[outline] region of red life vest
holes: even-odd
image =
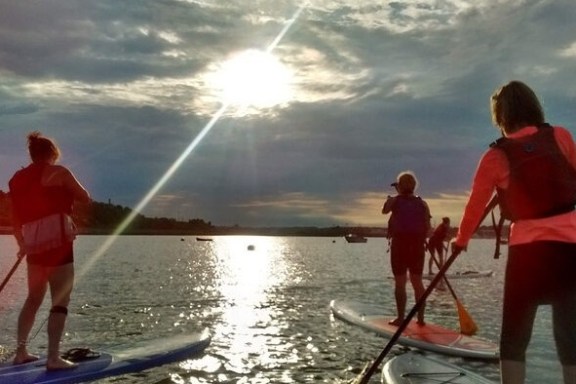
[[[57,213],[65,213],[70,214],[72,210],[73,198],[71,192],[62,186],[43,186],[41,183],[42,174],[45,168],[44,165],[32,164],[16,172],[9,182],[10,195],[14,212],[18,219],[23,224]]]
[[[388,236],[392,237],[400,235],[408,235],[419,236],[425,238],[429,228],[430,214],[427,206],[419,196],[411,195],[397,195],[391,210],[391,215],[388,222]]]
[[[511,221],[549,217],[574,210],[576,203],[576,171],[568,161],[559,148],[554,136],[554,129],[548,124],[542,124],[534,134],[512,139],[502,137],[489,146],[503,151],[508,161],[510,173],[508,189],[497,188],[502,214]]]

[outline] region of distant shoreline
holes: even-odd
[[[367,238],[386,238],[386,228],[370,227],[331,227],[327,228],[315,227],[264,227],[260,228],[242,227],[214,227],[209,230],[177,229],[128,229],[118,235],[165,236],[231,236],[235,235],[240,236],[287,236],[310,237],[333,237],[331,238],[343,237],[351,233],[357,234]],[[81,228],[78,235],[112,235],[115,229],[88,228]],[[474,238],[482,238],[491,239],[496,237],[494,230],[491,226],[483,226],[475,233]],[[8,226],[0,226],[0,234],[5,235],[12,235],[12,227]],[[453,233],[451,237],[455,236],[455,229],[453,229]],[[504,228],[503,233],[507,233],[507,228]]]

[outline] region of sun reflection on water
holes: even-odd
[[[285,261],[279,255],[283,246],[281,239],[271,237],[251,236],[228,236],[215,243],[215,250],[218,266],[218,276],[220,292],[226,302],[233,306],[256,306],[263,305],[267,300],[268,290],[285,282],[287,277]],[[236,323],[242,321],[242,317],[234,317]],[[241,315],[237,311],[234,316]]]
[[[278,288],[290,283],[290,273],[288,263],[285,259],[284,249],[287,247],[282,238],[251,236],[229,236],[216,242],[215,247],[218,269],[217,283],[221,296],[221,316],[220,329],[213,330],[215,334],[223,335],[229,353],[227,357],[226,368],[235,372],[248,373],[258,365],[258,370],[278,363],[278,351],[287,356],[286,349],[290,349],[289,345],[277,346],[273,339],[284,330],[287,326],[276,303]],[[294,355],[291,359],[298,359]]]

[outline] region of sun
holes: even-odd
[[[232,56],[218,66],[212,73],[210,84],[213,90],[217,92],[222,103],[241,108],[253,107],[259,109],[272,107],[288,103],[292,97],[292,74],[288,67],[281,62],[272,53],[256,50],[246,50]]]

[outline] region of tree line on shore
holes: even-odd
[[[309,227],[285,227],[281,228],[269,227],[242,227],[238,225],[230,226],[215,226],[211,222],[198,218],[184,220],[162,217],[147,217],[138,213],[122,234],[148,234],[153,235],[162,234],[185,235],[189,234],[200,235],[265,235],[318,236],[343,236],[351,232],[365,236],[385,236],[385,230],[381,228],[357,227],[346,227],[336,226],[327,228]],[[109,234],[114,232],[119,226],[132,212],[130,208],[113,204],[94,201],[88,204],[75,204],[73,218],[80,232],[86,234]],[[11,233],[11,204],[9,194],[0,190],[0,233]]]
[[[73,219],[81,233],[96,234],[106,234],[111,233],[132,213],[131,209],[123,206],[94,201],[87,204],[75,204],[73,215]],[[153,218],[138,214],[128,226],[124,232],[128,234],[142,234],[158,232],[166,232],[181,233],[189,232],[208,233],[215,227],[212,224],[201,219],[192,219],[185,221],[177,220],[172,218],[156,217]],[[9,194],[0,190],[0,226],[4,229],[3,233],[11,230],[12,223],[11,216],[11,202]]]
[[[238,225],[230,226],[215,226],[211,222],[198,218],[184,220],[162,217],[147,217],[139,213],[121,234],[145,234],[156,235],[160,234],[175,235],[245,235],[294,236],[315,236],[338,237],[353,234],[368,237],[385,237],[387,230],[383,227],[351,226],[311,227],[243,227]],[[94,201],[88,204],[76,204],[74,208],[73,217],[80,233],[89,234],[109,234],[114,232],[119,226],[132,212],[130,208],[115,204]],[[0,190],[0,233],[11,233],[11,206],[9,194]],[[494,233],[492,226],[481,227],[477,233],[478,237],[492,237]],[[452,228],[451,236],[455,235],[456,228]]]

